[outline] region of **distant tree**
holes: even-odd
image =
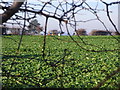
[[[78,35],[87,35],[86,30],[84,29],[79,29],[77,30],[76,30],[75,34]]]
[[[118,32],[114,32],[114,35],[120,35]]]
[[[107,31],[101,30],[92,30],[90,33],[90,35],[110,35],[112,33]]]
[[[31,34],[39,34],[42,30],[43,32],[43,26],[42,28],[38,22],[39,21],[35,19],[33,20],[29,23],[28,30],[28,32]]]

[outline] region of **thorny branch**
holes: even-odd
[[[71,1],[73,2],[69,2],[66,0],[66,2],[62,2],[58,0],[58,4],[54,5],[54,1],[50,0],[49,2],[43,2],[39,1],[40,4],[33,4],[29,3],[25,5],[25,7],[21,5],[23,4],[25,0],[22,0],[22,2],[15,2],[18,0],[14,0],[13,5],[4,2],[0,2],[0,9],[1,7],[4,12],[3,14],[0,14],[0,18],[2,18],[2,22],[0,24],[7,23],[7,22],[13,15],[15,21],[18,20],[22,19],[24,20],[24,24],[23,33],[27,25],[26,24],[26,20],[29,24],[29,21],[36,17],[36,15],[41,15],[46,17],[45,26],[45,33],[43,43],[43,49],[42,51],[43,55],[43,60],[45,60],[45,55],[46,41],[47,27],[48,19],[51,18],[55,19],[59,21],[59,27],[62,32],[62,23],[64,24],[65,22],[66,31],[67,29],[68,34],[73,42],[77,44],[80,48],[86,51],[97,52],[117,51],[120,51],[120,49],[109,50],[103,49],[105,50],[92,50],[86,49],[82,46],[80,45],[81,43],[80,43],[73,38],[70,34],[68,27],[72,25],[75,32],[77,29],[77,23],[84,22],[84,23],[87,22],[95,20],[97,20],[103,25],[106,30],[107,31],[109,32],[108,28],[107,27],[103,21],[100,18],[97,13],[101,11],[106,12],[106,14],[108,18],[108,19],[118,34],[120,35],[120,33],[117,28],[117,27],[110,17],[110,13],[109,8],[110,6],[120,4],[120,1],[113,2],[109,3],[107,3],[102,0],[99,1],[104,4],[107,7],[104,9],[98,9],[98,1],[95,8],[92,8],[87,1],[82,1],[78,0],[76,3],[74,0]],[[94,14],[95,15],[95,19],[83,20],[78,20],[76,19],[76,15],[79,15],[79,12],[83,10],[86,10]],[[120,68],[117,69],[117,70],[113,72],[109,75],[102,81],[96,86],[95,87],[95,88],[99,88],[108,80],[113,76],[120,72]],[[81,42],[85,45],[89,45],[97,47],[97,46],[90,44],[89,43],[84,41],[84,40],[81,36],[77,35],[79,38]],[[22,33],[18,48],[19,50],[21,43],[23,34]],[[16,14],[18,13],[22,13],[20,12],[24,13],[24,17]],[[115,38],[111,33],[109,34],[118,41],[119,44],[120,40],[117,38]],[[36,10],[35,8],[32,8],[36,6],[40,8]],[[47,7],[49,7],[53,10],[51,12]],[[66,40],[62,40],[57,38],[59,40],[64,41]],[[33,16],[31,15],[29,14],[33,14]],[[20,23],[16,23],[19,24],[20,26]],[[27,15],[28,13],[28,17]],[[23,81],[22,83],[24,83]],[[6,5],[3,5],[4,4]],[[106,8],[106,11],[105,10]]]
[[[109,20],[114,27],[117,33],[120,35],[120,33],[117,28],[117,27],[112,20],[110,16],[109,10],[109,6],[115,4],[120,4],[120,1],[116,2],[113,2],[109,3],[109,4],[101,0],[106,6],[107,16]]]
[[[22,34],[18,45],[18,49],[16,50],[19,50],[22,42],[24,32],[26,23],[26,20],[24,20],[24,26],[23,24]],[[24,18],[26,18],[26,11],[24,14]],[[25,2],[25,10],[27,7],[26,8],[27,2]]]
[[[43,60],[45,60],[45,53],[46,43],[46,39],[47,29],[48,17],[46,17],[45,28],[45,32],[43,44],[43,49],[42,50],[43,56]]]

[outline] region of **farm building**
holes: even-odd
[[[3,26],[5,25],[1,26],[0,27],[1,31],[2,29],[2,35],[12,34],[15,35],[20,35],[22,31],[21,28],[15,27],[10,28],[12,27]]]
[[[49,32],[48,30],[48,35],[58,35],[60,33],[56,30],[50,30]]]
[[[7,31],[12,33],[10,34],[16,35],[20,35],[22,33],[22,29],[16,27],[12,28],[8,28],[8,30]]]
[[[63,36],[67,36],[69,34],[64,33],[66,32],[55,30],[50,30],[49,32],[48,30],[48,35],[54,35]]]
[[[2,35],[6,35],[7,34],[6,29],[8,28],[4,25],[1,25],[0,28],[0,32],[1,30],[0,34]]]

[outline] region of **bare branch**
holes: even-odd
[[[2,23],[1,21],[0,24],[4,23],[9,19],[17,12],[18,12],[19,9],[24,2],[26,0],[22,0],[18,2],[18,0],[14,0],[13,5],[8,8],[3,14],[0,14],[0,18],[2,19]]]
[[[98,84],[98,85],[94,87],[94,89],[97,88],[99,88],[104,85],[104,83],[112,77],[120,72],[120,67],[118,67],[118,69],[114,71],[108,75],[107,75],[105,79],[99,83]]]

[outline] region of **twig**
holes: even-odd
[[[108,75],[106,76],[104,80],[99,83],[97,83],[99,84],[95,86],[94,89],[97,88],[99,88],[104,85],[106,81],[110,79],[112,77],[120,72],[120,66],[119,68]]]
[[[46,17],[45,28],[45,32],[44,36],[43,47],[42,51],[43,55],[41,56],[43,56],[43,60],[45,60],[45,51],[46,43],[46,39],[47,29],[48,17]]]
[[[18,46],[17,50],[19,51],[22,41],[25,28],[26,24],[26,20],[24,20],[24,23],[21,36]],[[27,2],[25,2],[25,8],[27,8]],[[26,18],[26,11],[24,14],[24,18]]]

